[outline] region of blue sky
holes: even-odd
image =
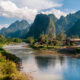
[[[63,0],[62,3],[63,1],[63,6],[59,9],[63,10],[67,9],[71,10],[76,11],[80,10],[80,0]]]
[[[57,18],[61,18],[59,17],[63,15],[64,16],[65,16],[70,13],[76,12],[76,11],[80,10],[80,0],[0,0],[0,28],[9,26],[10,24],[17,20],[25,19],[29,21],[33,21],[36,15],[40,12],[46,14],[51,14],[49,13],[54,14]]]

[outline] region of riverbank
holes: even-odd
[[[45,46],[45,48],[42,44],[41,46],[30,45],[30,47],[31,47],[35,50],[37,50],[41,52],[39,53],[46,54],[50,54],[62,56],[68,56],[76,58],[80,58],[80,48],[73,47],[61,46],[47,46],[49,47]]]
[[[20,66],[20,64],[21,60],[17,57],[14,55],[9,53],[5,50],[2,48],[0,48],[0,80],[31,80],[28,75],[25,75],[19,72]]]
[[[9,48],[7,45],[4,49],[5,49],[9,52],[16,55],[16,56],[21,58],[22,62],[21,73],[25,74],[23,73],[25,73],[26,76],[26,73],[28,77],[32,76],[32,79],[35,80],[63,80],[63,76],[64,78],[66,80],[66,78],[70,80],[76,79],[74,80],[78,79],[76,78],[79,77],[80,78],[79,74],[80,74],[79,70],[80,68],[79,62],[80,64],[80,59],[77,59],[65,56],[59,55],[59,53],[57,53],[57,51],[53,49],[39,50],[35,50],[29,47],[27,47],[29,46],[25,44],[26,46],[25,48],[24,43],[22,47],[22,45],[14,45],[10,46],[9,44]],[[78,75],[77,77],[77,74],[74,74],[76,73],[78,73]],[[74,65],[74,68],[71,67]],[[72,72],[71,74],[68,73]],[[66,76],[65,78],[64,75]],[[63,72],[64,74],[62,74]],[[75,75],[75,77],[73,76]],[[20,47],[17,47],[18,46]],[[74,73],[73,72],[74,72],[76,72]]]

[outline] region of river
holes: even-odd
[[[4,47],[7,51],[13,54],[14,54],[22,59],[22,67],[21,72],[24,72],[31,75],[32,76],[34,80],[80,80],[80,59],[73,58],[65,56],[61,57],[63,56],[60,56],[56,55],[56,56],[49,54],[41,54],[40,52],[36,51],[31,48],[27,47],[28,48],[23,47],[27,45],[28,44],[20,44],[16,45],[9,45]]]

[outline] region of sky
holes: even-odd
[[[0,29],[4,27],[7,27],[12,23],[17,20],[21,20],[24,19],[30,21],[28,22],[33,22],[35,18],[36,15],[40,13],[47,14],[53,14],[58,18],[60,18],[60,16],[65,16],[70,13],[73,13],[79,10],[80,10],[80,0],[0,0]]]

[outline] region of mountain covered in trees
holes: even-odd
[[[75,36],[80,36],[80,19],[67,31],[67,35],[70,36],[74,35]]]
[[[23,21],[17,21],[11,24],[8,28],[4,28],[0,30],[0,34],[3,35],[8,38],[20,37],[20,38],[24,37],[27,33],[29,29],[29,25],[30,26],[28,22],[25,20],[21,20]]]
[[[55,24],[56,28],[56,33],[57,33],[62,30],[66,32],[67,31],[75,24],[75,22],[79,20],[80,18],[80,11],[77,12],[72,14],[68,14],[66,17],[62,16],[61,15],[60,19],[57,20]]]
[[[45,34],[49,35],[53,37],[55,37],[55,26],[53,21],[48,15],[42,14],[38,14],[35,19],[33,23],[30,28],[29,33],[28,31],[27,37],[31,37],[38,38],[41,34]]]
[[[55,31],[57,34],[62,31],[66,33],[68,32],[68,29],[69,31],[80,18],[80,11],[77,12],[72,14],[68,14],[66,17],[62,16],[61,15],[60,19],[57,19],[55,15],[53,14],[46,15],[44,14],[38,14],[35,19],[33,24],[31,26],[30,30],[27,35],[27,37],[32,36],[37,38],[39,36],[41,36],[39,35],[44,33],[45,35],[48,30],[50,34],[54,34]],[[55,28],[51,30],[55,30],[54,31],[49,31],[50,29],[52,28],[49,28],[50,24],[51,26],[53,23]],[[73,33],[69,33],[72,35],[73,35]],[[50,23],[51,21],[51,24]]]

